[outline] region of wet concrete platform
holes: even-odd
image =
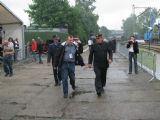
[[[107,75],[107,84],[105,88],[105,93],[99,98],[96,94],[94,86],[94,73],[93,68],[89,69],[90,68],[80,67],[81,66],[76,67],[76,84],[78,87],[76,91],[74,91],[69,87],[70,97],[64,100],[62,92],[62,87],[55,87],[53,77],[52,70],[51,66],[47,66],[47,63],[41,64],[33,63],[23,64],[19,64],[15,66],[14,73],[15,73],[13,77],[4,77],[3,72],[1,72],[0,77],[0,120],[160,120],[160,81],[147,82],[152,78],[146,71],[140,70],[138,75],[133,74],[128,76],[128,60],[119,54],[117,52],[114,56],[114,60],[109,69]],[[88,56],[88,51],[83,55],[86,63]]]

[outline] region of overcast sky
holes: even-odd
[[[115,29],[117,30],[121,29],[122,24],[122,20],[127,18],[132,12],[132,6],[134,3],[136,7],[155,7],[158,9],[160,9],[160,0],[96,0],[95,6],[97,7],[95,11],[95,13],[99,15],[99,19],[98,22],[99,26],[105,26],[109,29]],[[25,25],[29,25],[29,21],[28,16],[24,11],[24,9],[28,9],[28,4],[32,3],[32,0],[0,0],[1,1],[13,12],[23,21]],[[141,9],[136,9],[135,12],[137,15],[144,10],[143,8]],[[74,4],[74,0],[69,0],[72,5]]]

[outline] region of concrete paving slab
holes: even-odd
[[[160,119],[159,112],[160,108],[160,104],[158,103],[154,103],[147,102],[141,103],[116,103],[112,102],[114,103],[73,103],[69,105],[66,109],[66,112],[64,118],[84,119],[90,120],[92,119],[99,120],[103,119],[110,120],[146,120],[153,119],[158,120]]]
[[[53,86],[51,87],[50,87],[45,90],[39,95],[34,99],[27,105],[25,110],[20,111],[17,115],[18,116],[27,116],[44,117],[56,117],[58,118],[62,116],[63,114],[63,107],[64,109],[67,104],[67,101],[64,101],[63,96],[62,98],[62,94],[61,92],[63,91],[59,90],[62,88],[54,88]]]
[[[25,108],[25,105],[21,104],[17,104],[11,103],[13,104],[0,104],[0,120],[10,120],[16,115],[19,110],[20,112],[20,110]]]

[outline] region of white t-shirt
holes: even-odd
[[[93,43],[93,41],[92,40],[88,40],[88,45],[92,45]]]
[[[14,48],[14,44],[11,42],[9,42],[8,45],[8,47],[12,48],[13,50]]]
[[[130,52],[134,52],[133,45],[133,44],[129,46],[131,47],[127,50]]]

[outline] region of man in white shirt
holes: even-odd
[[[92,45],[93,45],[93,42],[90,38],[88,41],[89,50],[90,50]]]

